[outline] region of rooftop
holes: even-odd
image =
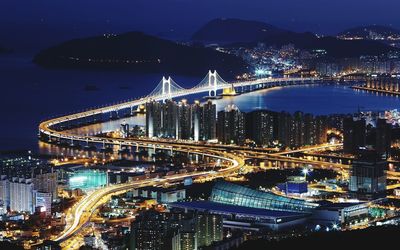
[[[225,204],[209,201],[194,201],[190,202],[176,202],[169,205],[172,207],[188,209],[203,211],[207,211],[216,213],[225,214],[247,215],[266,218],[273,218],[292,217],[305,216],[308,214],[296,212],[278,211],[264,209],[240,206]]]

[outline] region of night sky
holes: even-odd
[[[334,34],[346,28],[367,24],[382,24],[400,28],[400,20],[397,13],[400,8],[400,0],[252,0],[37,0],[33,1],[21,0],[0,0],[0,44],[25,51],[36,50],[66,39],[104,33],[116,33],[137,30],[174,39],[185,39],[203,24],[211,19],[219,17],[231,17],[263,21],[281,27],[297,31],[310,31],[323,34]]]

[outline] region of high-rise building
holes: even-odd
[[[208,102],[202,107],[197,100],[194,105],[189,105],[186,100],[182,100],[181,102],[177,103],[172,100],[168,100],[164,103],[150,102],[146,104],[146,136],[151,137],[159,137],[177,139],[192,139],[196,141],[209,140],[216,139],[216,106],[210,102]]]
[[[49,193],[52,195],[52,199],[56,199],[57,197],[57,181],[58,177],[57,172],[51,172],[45,173],[41,172],[38,174],[34,175],[33,179],[32,177],[32,182],[34,186],[34,189],[40,192]]]
[[[305,130],[304,115],[302,112],[298,111],[294,113],[292,121],[292,129],[291,133],[292,137],[291,142],[292,140],[292,146],[297,147],[301,147],[299,146],[305,145],[305,140],[304,142],[305,136]]]
[[[174,237],[172,241],[172,250],[198,250],[198,242],[197,235],[195,229],[195,221],[193,218],[193,214],[179,213],[172,214],[173,219],[170,223],[175,224],[173,227],[176,231]]]
[[[195,215],[196,234],[197,236],[197,243],[199,247],[212,245],[211,244],[216,241],[221,241],[223,238],[223,221],[221,216],[219,215],[203,213],[199,213]]]
[[[376,133],[375,150],[379,153],[387,156],[390,152],[391,142],[391,126],[387,121],[386,119],[378,119],[376,125]]]
[[[344,152],[353,154],[357,152],[358,151],[360,147],[364,147],[366,144],[366,123],[365,119],[358,119],[356,120],[352,117],[348,117],[344,119],[343,124],[343,148]]]
[[[158,137],[162,135],[162,129],[161,129],[163,125],[162,122],[162,106],[160,103],[155,101],[151,101],[151,102],[146,103],[146,136],[151,138],[154,137]]]
[[[274,137],[274,117],[273,113],[265,110],[261,110],[259,111],[254,111],[246,114],[246,134],[247,138],[252,140],[258,145],[269,145],[273,141]]]
[[[316,116],[315,119],[315,143],[313,144],[322,144],[327,142],[328,121],[328,118],[325,116]]]
[[[132,224],[131,228],[130,249],[147,249],[145,250],[160,249],[187,250],[196,250],[201,247],[205,247],[211,245],[214,241],[219,241],[223,239],[223,223],[222,216],[218,215],[198,212],[190,213],[163,213],[152,211],[146,211],[139,215]]]
[[[6,213],[8,208],[10,205],[10,185],[9,180],[8,180],[6,175],[1,175],[0,178],[0,215],[4,214]]]
[[[216,105],[214,104],[209,100],[208,102],[203,105],[203,112],[202,129],[203,131],[201,136],[203,141],[204,140],[213,140],[217,138],[216,132],[217,118],[216,109]]]
[[[204,140],[203,139],[204,130],[203,123],[204,118],[203,114],[203,111],[204,107],[200,106],[200,102],[198,101],[196,101],[192,106],[192,110],[191,108],[192,114],[191,113],[192,119],[192,137],[194,141]]]
[[[189,139],[191,138],[192,130],[192,110],[191,106],[187,103],[187,100],[182,100],[179,104],[179,113],[178,111],[179,119],[179,123],[178,125],[179,129],[179,133],[177,138],[184,139]]]
[[[131,245],[130,249],[141,250],[172,249],[172,236],[170,230],[170,225],[169,220],[171,215],[167,213],[161,213],[149,211],[139,215],[132,224],[131,229]]]
[[[353,161],[350,172],[350,179],[349,190],[355,195],[362,198],[372,198],[385,196],[386,186],[386,176],[387,162],[384,156],[379,153],[375,151],[369,150],[362,150],[357,159]]]
[[[165,104],[162,105],[162,133],[162,137],[177,139],[179,138],[179,108],[177,103],[172,100],[167,100]]]
[[[224,111],[218,112],[218,117],[217,122],[218,126],[218,130],[217,132],[219,141],[226,144],[231,144],[233,143],[239,145],[243,145],[245,141],[245,122],[244,115],[236,106],[232,105],[228,105]]]
[[[34,206],[33,193],[34,189],[33,184],[30,179],[29,179],[14,177],[10,183],[10,210],[12,211],[23,212],[27,212],[32,213],[34,210]]]
[[[292,131],[292,117],[289,113],[285,112],[282,112],[278,114],[278,123],[277,121],[278,127],[277,125],[278,129],[277,135],[278,134],[277,138],[279,142],[283,145],[288,146],[292,145],[292,139],[291,141],[292,135],[291,137]]]
[[[177,237],[176,238],[175,242],[172,243],[173,247],[171,248],[174,250],[194,250],[198,249],[197,240],[196,234],[195,231],[180,231],[173,237]]]
[[[316,121],[313,116],[314,115],[309,114],[305,114],[304,117],[304,121],[303,119],[304,125],[303,144],[304,145],[312,145],[317,144],[316,131],[317,133]]]

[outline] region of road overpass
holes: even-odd
[[[135,188],[160,184],[167,182],[174,182],[181,181],[185,178],[189,177],[196,178],[205,176],[208,177],[220,177],[238,170],[244,165],[243,159],[230,153],[217,152],[203,153],[203,155],[230,162],[229,166],[218,171],[195,172],[189,173],[172,175],[161,178],[155,178],[136,181],[122,184],[112,185],[96,190],[85,196],[68,212],[67,217],[69,218],[73,218],[72,224],[67,226],[65,230],[53,240],[55,241],[62,242],[70,237],[88,223],[92,214],[100,205],[104,204],[108,200],[104,199],[108,195],[126,191]]]

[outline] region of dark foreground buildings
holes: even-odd
[[[353,196],[363,199],[371,199],[383,197],[385,196],[386,188],[386,178],[387,162],[384,156],[378,152],[373,150],[363,150],[359,155],[357,159],[353,161],[351,168],[350,175],[350,180],[349,189]]]
[[[144,250],[153,249],[193,250],[211,245],[214,242],[223,240],[223,225],[222,216],[213,214],[197,212],[191,213],[162,213],[154,211],[147,211],[140,214],[132,224],[131,231],[130,249]]]
[[[370,124],[367,125],[367,121],[363,118],[355,117],[346,117],[343,122],[343,149],[345,153],[354,154],[358,154],[359,151],[366,147],[373,148],[378,153],[387,157],[390,155],[391,144],[392,140],[392,125],[388,123],[386,119],[379,118],[372,120],[376,124],[373,126]]]
[[[217,125],[217,129],[218,141],[227,144],[231,144],[244,145],[246,136],[245,131],[245,116],[236,106],[232,105],[228,105],[223,111],[218,112]]]

